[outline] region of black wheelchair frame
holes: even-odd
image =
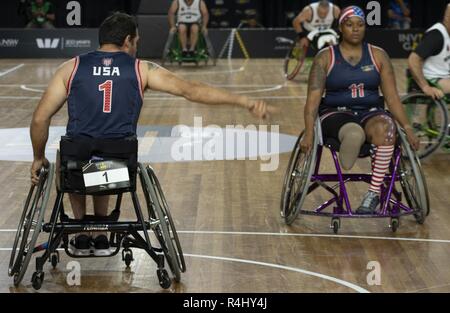
[[[36,257],[36,269],[32,276],[31,282],[34,289],[40,289],[44,279],[44,265],[48,260],[55,269],[59,261],[58,247],[62,247],[68,256],[75,258],[93,257],[93,255],[81,256],[72,253],[69,244],[69,235],[87,231],[92,232],[110,232],[110,253],[107,257],[117,255],[122,247],[122,259],[128,268],[133,260],[132,248],[144,249],[157,265],[157,274],[160,286],[165,289],[171,286],[171,278],[165,268],[166,260],[175,282],[181,281],[181,273],[186,271],[186,266],[181,246],[169,208],[160,184],[152,168],[138,163],[135,173],[139,176],[140,183],[145,199],[149,219],[145,219],[136,192],[137,182],[131,187],[105,193],[109,195],[117,195],[115,207],[108,217],[99,217],[88,215],[81,221],[69,218],[65,213],[63,203],[64,196],[67,192],[63,186],[57,188],[57,194],[49,222],[44,224],[45,211],[48,202],[55,170],[55,166],[51,163],[48,168],[41,169],[38,186],[31,186],[18,227],[13,248],[11,255],[8,274],[14,278],[14,283],[17,287],[23,279],[32,255],[44,250],[41,256]],[[119,221],[123,193],[130,193],[137,221]],[[43,244],[35,245],[41,231],[49,234],[48,241]],[[152,246],[148,231],[153,231],[159,243],[159,248]]]

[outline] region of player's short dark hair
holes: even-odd
[[[327,0],[320,0],[319,2],[319,6],[324,7],[328,7],[330,2]]]
[[[99,45],[110,44],[114,44],[118,46],[122,46],[127,36],[130,35],[133,40],[137,35],[137,24],[134,18],[129,15],[124,13],[116,12],[110,16],[105,19],[102,23],[99,29]]]

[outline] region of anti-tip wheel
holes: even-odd
[[[168,289],[171,285],[171,280],[168,273],[165,269],[158,269],[157,272],[157,274],[160,286],[164,289]]]
[[[42,272],[34,272],[32,276],[31,283],[32,281],[32,286],[35,290],[39,290],[41,288],[44,278],[44,273]]]

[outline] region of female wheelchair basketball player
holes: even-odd
[[[409,143],[416,149],[419,143],[407,118],[397,92],[395,79],[392,65],[388,56],[384,50],[364,42],[365,30],[365,15],[361,8],[352,5],[342,11],[339,20],[339,28],[342,34],[342,40],[340,44],[324,49],[316,56],[310,73],[307,99],[305,109],[305,133],[301,143],[301,150],[308,151],[312,148],[314,136],[314,125],[317,115],[319,115],[324,137],[334,138],[340,142],[340,164],[346,169],[350,169],[358,157],[362,144],[366,141],[374,146],[373,169],[369,190],[365,195],[357,211],[358,214],[373,214],[380,202],[380,187],[383,181],[393,155],[396,138],[396,120],[405,131]],[[379,92],[380,88],[390,112],[384,110],[384,101]]]

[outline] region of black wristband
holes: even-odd
[[[298,39],[301,39],[307,37],[308,33],[304,31],[300,31],[302,32],[298,32],[297,35]]]

